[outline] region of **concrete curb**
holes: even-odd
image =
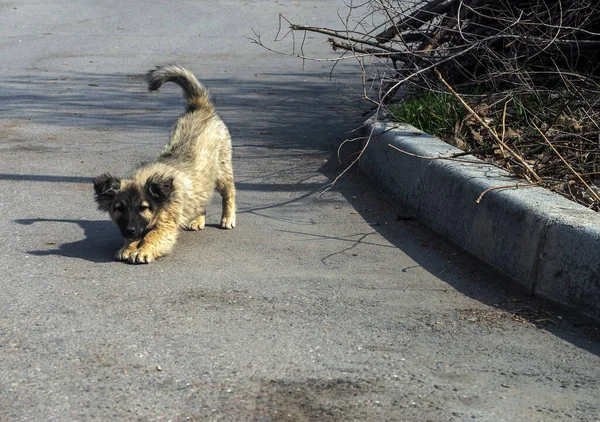
[[[445,160],[429,160],[415,157],[392,150],[388,143],[408,153],[429,157],[439,157],[459,150],[411,126],[370,119],[365,123],[367,134],[374,131],[360,162],[361,169],[426,225],[517,282],[533,294],[576,309],[600,321],[600,215],[540,187],[502,189],[488,192],[478,204],[476,200],[485,189],[514,184],[520,181],[508,173],[471,157],[465,159],[476,163]]]

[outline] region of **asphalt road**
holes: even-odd
[[[279,12],[298,23],[339,27],[336,11],[344,6],[341,1],[191,1],[163,2],[123,1],[0,1],[0,326],[0,421],[138,420],[311,421],[458,420],[505,421],[598,420],[600,413],[600,333],[580,318],[536,302],[507,287],[509,283],[412,220],[397,217],[403,213],[354,172],[318,199],[318,194],[342,170],[335,162],[335,147],[362,121],[361,106],[350,88],[359,82],[354,63],[339,64],[330,80],[331,63],[312,63],[273,54],[249,42],[253,28],[269,43],[277,33]],[[146,266],[132,266],[111,260],[121,241],[118,232],[94,206],[90,178],[105,171],[121,175],[136,163],[154,157],[167,140],[171,124],[184,107],[180,90],[171,85],[149,95],[140,75],[158,63],[179,62],[192,70],[211,90],[234,139],[234,164],[238,193],[238,225],[233,231],[218,230],[219,204],[210,207],[205,231],[183,233],[173,255]],[[307,37],[308,53],[331,56],[323,37]]]

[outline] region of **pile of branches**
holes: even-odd
[[[349,5],[342,30],[290,24],[292,31],[306,31],[325,34],[334,50],[343,50],[343,58],[357,58],[364,69],[376,69],[365,80],[372,80],[376,95],[364,94],[380,111],[410,95],[418,95],[424,92],[451,93],[467,111],[456,123],[456,131],[449,141],[466,149],[476,151],[478,156],[508,169],[533,183],[543,185],[596,210],[600,207],[600,159],[600,3],[596,0],[379,0],[368,0],[359,6]],[[507,110],[509,103],[521,105],[523,115],[512,121]]]

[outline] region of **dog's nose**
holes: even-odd
[[[135,227],[133,227],[129,226],[125,228],[125,232],[128,237],[132,237],[136,234],[136,230]]]

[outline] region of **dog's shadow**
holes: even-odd
[[[104,263],[114,261],[114,254],[122,245],[122,241],[118,233],[109,221],[95,221],[60,219],[21,219],[15,220],[16,223],[24,225],[40,224],[50,222],[54,223],[77,224],[84,230],[84,239],[74,242],[58,244],[56,249],[52,249],[27,251],[27,253],[38,256],[43,256],[56,255],[82,259],[97,263]],[[53,243],[48,243],[48,245],[53,245]]]

